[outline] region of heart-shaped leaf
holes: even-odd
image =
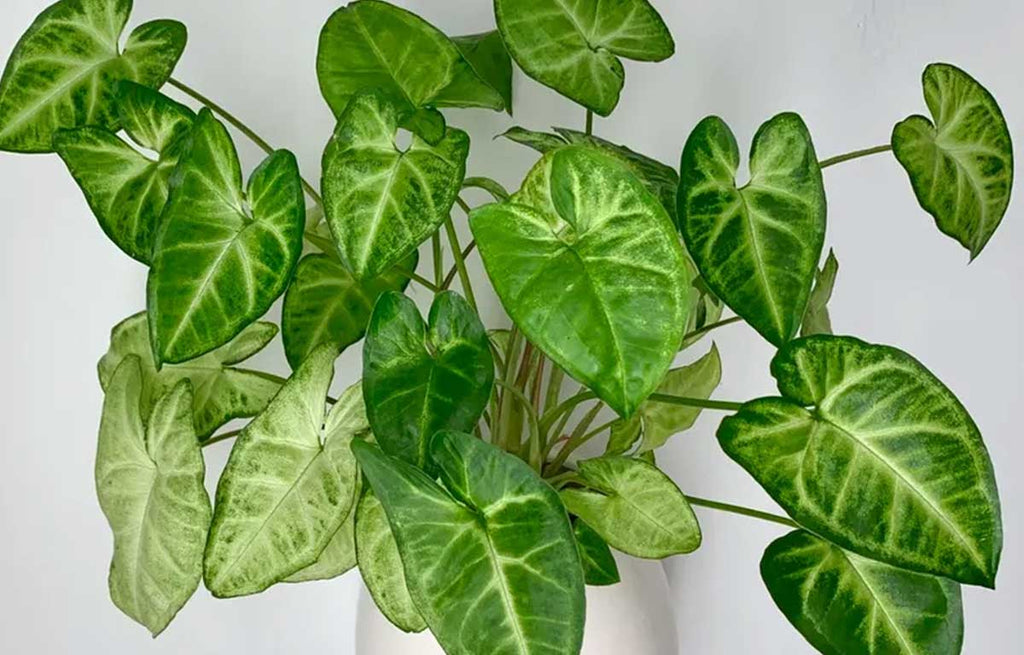
[[[17,43],[0,80],[0,150],[23,152],[52,152],[55,131],[89,125],[114,131],[120,123],[114,100],[116,84],[122,80],[130,80],[157,89],[165,83],[184,49],[187,37],[185,26],[176,21],[159,20],[146,23],[134,29],[122,49],[120,39],[132,8],[132,0],[60,0],[42,12]]]
[[[112,329],[108,352],[99,360],[98,369],[101,386],[107,391],[114,371],[127,356],[138,356],[142,367],[141,412],[143,421],[148,421],[156,399],[183,379],[189,379],[195,392],[193,413],[196,435],[203,441],[231,419],[255,416],[263,410],[280,388],[278,382],[258,372],[234,367],[239,363],[251,357],[264,348],[277,335],[277,327],[271,323],[257,322],[247,327],[229,343],[194,360],[177,365],[166,365],[158,370],[153,359],[146,314],[142,312],[127,318]]]
[[[869,344],[853,338],[818,335],[794,341],[778,352],[771,367],[783,397],[750,401],[734,416],[724,419],[717,434],[724,451],[746,469],[799,524],[844,548],[901,567],[945,576],[970,584],[993,585],[1002,544],[1000,509],[991,462],[976,425],[954,395],[916,360],[895,348]]]
[[[285,578],[283,582],[294,583],[333,579],[353,569],[357,564],[355,538],[355,509],[353,508],[346,519],[321,553],[316,562]]]
[[[956,655],[960,653],[963,636],[963,619],[960,587],[955,582],[897,568],[847,552],[804,531],[795,531],[776,540],[767,548],[761,562],[761,575],[774,601],[790,621],[816,649],[829,655],[869,655],[880,653],[907,655]]]
[[[453,292],[440,293],[435,298],[426,324],[412,300],[396,291],[380,295],[370,321],[363,353],[363,381],[368,417],[376,439],[385,452],[420,467],[428,465],[427,451],[430,438],[438,431],[444,429],[471,431],[479,419],[490,397],[494,376],[494,365],[485,329],[467,302]]]
[[[406,632],[422,632],[427,627],[409,593],[402,561],[396,542],[383,507],[372,491],[368,489],[359,501],[356,512],[356,534],[357,556],[361,576],[375,603],[385,617],[398,628]]]
[[[282,313],[282,334],[286,356],[293,369],[298,367],[313,349],[323,343],[333,344],[340,352],[364,336],[376,299],[385,291],[403,291],[409,284],[408,273],[415,270],[419,255],[415,251],[410,257],[375,278],[360,283],[333,255],[309,254],[300,261],[293,280],[285,295]]]
[[[109,575],[110,598],[126,614],[149,629],[154,636],[160,634],[194,592],[202,576],[203,551],[211,516],[210,502],[204,486],[205,466],[191,422],[192,393],[190,384],[183,379],[157,400],[147,428],[139,412],[142,375],[139,358],[129,355],[111,376],[104,403],[95,468],[96,486],[100,504],[114,534],[114,552]]]
[[[795,336],[803,317],[822,251],[826,221],[826,200],[820,171],[811,138],[803,121],[798,115],[784,112],[762,125],[754,137],[750,158],[750,181],[740,189],[735,183],[740,153],[733,133],[721,119],[712,116],[701,121],[688,138],[682,157],[678,201],[678,221],[688,249],[709,288],[769,341],[778,347]]]
[[[359,385],[348,388],[324,419],[326,395],[332,379],[336,351],[330,345],[318,347],[287,382],[265,411],[250,423],[236,441],[217,487],[215,510],[205,557],[205,584],[217,598],[257,593],[315,563],[344,522],[354,505],[359,472],[349,447],[354,437],[368,430]]]
[[[154,259],[148,282],[148,311],[156,358],[163,363],[177,363],[192,359],[228,342],[248,325],[266,313],[277,297],[285,290],[301,252],[305,217],[303,195],[296,159],[288,151],[276,151],[254,171],[244,192],[237,153],[225,128],[207,108],[201,111],[195,123],[190,143],[177,168],[155,246]]]
[[[1009,204],[1013,182],[1013,158],[1011,137],[1004,117],[995,99],[983,86],[965,72],[949,64],[930,64],[923,73],[924,96],[934,122],[921,115],[911,116],[894,127],[891,140],[895,156],[908,173],[920,206],[933,216],[940,231],[954,238],[970,251],[971,260],[979,255],[999,225]]]
[[[573,522],[574,533],[582,562],[586,584],[593,586],[605,586],[617,584],[621,580],[614,556],[606,542],[591,528],[583,521],[578,519]]]
[[[418,469],[360,440],[352,445],[364,473],[386,511],[405,569],[409,590],[419,611],[446,653],[579,653],[583,635],[585,588],[582,567],[569,520],[556,492],[521,460],[468,435],[442,431],[433,437],[430,450],[445,489]]]
[[[832,334],[832,328],[828,305],[832,295],[836,277],[838,272],[838,262],[831,249],[823,266],[817,273],[814,284],[801,325],[800,336],[809,336],[815,334]]]
[[[452,81],[434,99],[434,104],[441,107],[478,107],[512,112],[512,62],[499,32],[493,31],[480,34],[452,38],[463,58],[456,66]]]
[[[58,131],[54,138],[54,149],[61,157],[83,192],[102,229],[126,254],[145,264],[150,263],[159,219],[167,200],[171,176],[195,117],[188,108],[146,87],[130,82],[123,82],[118,85],[115,105],[119,122],[137,146],[154,151],[157,157],[147,156],[108,129],[87,127]]]
[[[433,147],[414,134],[411,146],[403,152],[394,143],[400,120],[398,106],[376,93],[356,96],[340,118],[335,132],[324,153],[322,182],[327,220],[336,241],[342,261],[358,280],[374,278],[409,255],[443,223],[451,211],[465,174],[465,164],[469,148],[469,137],[460,130],[448,128],[439,142]]]
[[[621,0],[611,3],[594,0],[578,0],[573,2],[542,0],[494,0],[496,22],[511,55],[527,75],[602,116],[608,116],[617,105],[626,75],[619,57],[642,61],[661,61],[671,56],[675,49],[674,41],[662,18],[647,0]]]
[[[561,498],[570,513],[585,521],[610,545],[620,551],[640,558],[659,559],[696,550],[701,542],[701,532],[695,516],[686,498],[671,479],[653,465],[637,459],[615,456],[579,461],[579,475],[586,488],[571,487],[561,490]]]
[[[688,287],[682,247],[663,208],[630,171],[609,156],[589,147],[573,146],[546,154],[524,181],[523,187],[508,203],[487,205],[472,211],[470,223],[488,273],[506,310],[526,336],[569,374],[584,383],[620,415],[628,417],[659,384],[680,346],[689,311],[684,298]]]

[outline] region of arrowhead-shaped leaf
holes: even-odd
[[[417,468],[387,455],[367,442],[354,442],[353,449],[366,477],[386,511],[405,569],[409,591],[424,619],[446,652],[533,655],[544,653],[578,653],[582,642],[585,601],[583,571],[568,517],[555,491],[521,460],[468,435],[440,431],[432,440],[431,453],[447,491]]]
[[[611,546],[633,556],[651,559],[659,559],[696,550],[701,542],[701,532],[695,516],[686,498],[674,483],[652,464],[628,457],[607,456],[579,462],[579,474],[586,488],[571,487],[561,490],[561,497],[569,512],[583,520]]]
[[[169,77],[185,46],[186,27],[177,21],[159,20],[146,23],[134,29],[122,49],[120,41],[132,7],[132,0],[60,0],[42,12],[17,43],[0,80],[0,150],[23,152],[52,152],[55,131],[89,125],[114,131],[119,123],[114,98],[117,82],[129,79],[152,88],[160,88]]]
[[[893,654],[906,655],[958,655],[964,634],[960,586],[953,581],[896,568],[843,550],[804,531],[795,531],[774,541],[767,549],[761,562],[761,574],[773,599],[789,620],[816,649],[829,655]]]
[[[286,383],[264,412],[250,423],[236,441],[217,488],[215,511],[205,555],[205,585],[218,597],[231,597],[259,592],[315,563],[350,513],[358,486],[358,470],[349,445],[355,436],[368,430],[359,385],[348,388],[324,420],[325,397],[331,382],[336,351],[329,345],[315,350]]]
[[[735,185],[740,156],[734,135],[723,121],[715,116],[703,119],[689,136],[682,156],[678,202],[679,226],[688,249],[710,289],[772,344],[779,346],[795,336],[802,320],[820,258],[826,226],[826,200],[820,171],[811,138],[802,119],[794,113],[779,114],[760,127],[753,141],[750,158],[751,179],[743,188]]]
[[[98,369],[101,386],[107,390],[114,371],[127,356],[138,356],[142,369],[141,410],[143,420],[147,421],[157,398],[183,379],[190,379],[194,391],[194,419],[196,434],[201,441],[232,419],[254,416],[262,411],[280,388],[279,383],[257,372],[233,367],[263,349],[276,336],[277,328],[272,323],[258,322],[247,327],[229,343],[194,360],[178,365],[166,365],[158,370],[153,359],[146,314],[142,312],[127,318],[112,329],[109,348],[99,362]]]
[[[582,562],[586,584],[593,586],[605,586],[617,584],[621,580],[614,556],[606,542],[591,528],[583,521],[578,519],[573,522],[574,533]]]
[[[415,270],[419,255],[415,251],[410,257],[375,278],[360,283],[333,255],[309,254],[301,260],[284,299],[282,311],[282,334],[286,356],[293,369],[298,367],[313,349],[324,343],[334,344],[339,352],[364,337],[377,298],[386,291],[403,291],[409,284],[408,272]]]
[[[642,61],[660,61],[672,56],[675,47],[671,34],[660,16],[647,0],[621,0],[611,3],[594,0],[577,0],[573,2],[542,0],[494,0],[497,24],[511,55],[527,75],[602,116],[608,116],[617,105],[626,75],[619,57]]]
[[[831,249],[823,266],[816,276],[814,286],[808,301],[807,308],[801,324],[800,336],[809,336],[815,334],[832,334],[832,326],[828,308],[828,304],[831,298],[839,265]]]
[[[379,95],[371,93],[355,97],[340,118],[335,132],[323,155],[323,189],[327,220],[335,239],[342,261],[358,280],[374,278],[408,256],[448,218],[463,180],[470,138],[460,130],[448,128],[439,142],[433,147],[414,134],[411,146],[403,152],[394,144],[399,122],[399,109],[394,103]]]
[[[721,424],[717,434],[724,451],[746,469],[799,524],[846,549],[904,568],[945,576],[969,584],[993,585],[1002,544],[1000,508],[990,459],[977,427],[954,395],[916,360],[895,348],[869,344],[853,338],[818,335],[791,342],[777,354],[771,366],[783,397],[753,400]]]
[[[145,264],[150,263],[160,216],[167,201],[171,176],[195,117],[188,108],[146,87],[130,82],[123,82],[118,86],[115,107],[119,122],[137,146],[156,152],[155,159],[144,154],[111,131],[96,126],[57,131],[54,140],[54,147],[81,188],[102,229],[126,254]]]
[[[452,291],[436,295],[426,324],[412,300],[398,292],[386,292],[377,301],[369,326],[363,354],[363,381],[368,417],[376,439],[385,452],[420,467],[429,465],[427,452],[431,436],[443,429],[471,431],[479,419],[490,397],[494,376],[494,365],[485,329],[468,303]]]
[[[924,96],[934,122],[921,115],[912,116],[895,126],[892,136],[894,154],[907,172],[920,205],[933,216],[939,229],[959,242],[970,251],[972,259],[977,257],[999,225],[1009,204],[1013,182],[1013,158],[1011,136],[1002,112],[992,95],[967,73],[949,64],[930,64],[923,73]]]
[[[94,474],[100,504],[114,534],[114,553],[108,577],[112,601],[131,618],[146,626],[154,636],[162,632],[196,589],[202,576],[202,557],[211,515],[210,503],[204,485],[205,466],[191,422],[192,388],[184,379],[157,400],[147,428],[139,412],[142,374],[138,357],[127,357],[111,377],[105,398]]]
[[[472,212],[470,223],[488,273],[505,308],[523,333],[565,371],[595,391],[599,397],[622,416],[629,416],[658,385],[679,348],[688,317],[686,268],[683,249],[663,208],[628,169],[609,156],[589,147],[573,146],[545,155],[509,202],[484,206]]]
[[[294,156],[286,151],[276,151],[251,174],[247,190],[243,191],[240,164],[229,134],[208,109],[203,109],[195,122],[190,143],[177,168],[155,247],[154,259],[148,282],[148,311],[155,353],[161,363],[177,363],[192,359],[228,342],[248,325],[266,313],[277,297],[285,290],[301,253],[305,214],[300,177]]]

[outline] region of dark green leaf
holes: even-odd
[[[617,584],[620,580],[619,572],[613,554],[605,541],[591,528],[584,521],[577,519],[574,523],[574,533],[582,562],[586,584],[593,586],[605,586]]]
[[[836,276],[838,272],[838,262],[831,249],[823,267],[816,275],[815,282],[800,329],[801,336],[809,336],[815,334],[832,334],[832,326],[828,308],[828,304],[832,295]]]
[[[452,38],[463,58],[456,66],[452,81],[433,100],[436,106],[479,107],[512,112],[512,64],[501,37],[497,30],[486,33]]]

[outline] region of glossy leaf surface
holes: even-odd
[[[138,26],[121,47],[121,36],[132,8],[132,0],[60,0],[43,11],[19,40],[9,58],[0,83],[0,150],[23,152],[51,152],[56,130],[90,125],[115,131],[119,123],[114,101],[115,87],[120,80],[130,80],[152,88],[160,88],[169,77],[185,46],[186,27],[177,21],[157,20]]]
[[[487,271],[506,310],[525,335],[564,370],[589,387],[621,416],[630,416],[661,381],[680,345],[687,319],[685,255],[665,211],[628,170],[612,158],[590,148],[579,146],[557,150],[544,157],[527,177],[522,189],[508,203],[488,205],[472,211],[470,222]]]
[[[443,223],[449,215],[465,174],[465,163],[469,147],[469,137],[460,130],[448,128],[441,140],[433,147],[414,134],[411,146],[403,152],[394,144],[400,118],[398,106],[380,95],[364,94],[355,98],[342,115],[323,156],[323,189],[327,218],[343,263],[359,280],[372,279],[408,256]]]
[[[805,314],[801,324],[800,335],[805,336],[816,334],[832,334],[832,326],[828,306],[832,295],[839,266],[834,253],[830,250],[823,267],[817,272],[813,289],[810,296]]]
[[[602,116],[608,116],[617,105],[626,75],[619,57],[643,61],[660,61],[672,56],[675,46],[671,34],[658,13],[647,0],[620,0],[612,3],[594,0],[495,0],[494,5],[497,24],[511,55],[527,75]]]
[[[659,559],[696,550],[701,543],[701,532],[695,516],[686,498],[674,483],[652,464],[627,457],[607,456],[579,462],[579,473],[586,488],[569,487],[561,491],[561,497],[569,512],[583,520],[613,548],[637,557]]]
[[[803,120],[795,114],[787,113],[776,116],[760,127],[754,138],[750,158],[750,182],[737,188],[736,177],[740,156],[735,137],[726,124],[718,117],[706,117],[691,133],[682,155],[678,205],[679,226],[690,254],[710,289],[772,344],[779,346],[795,336],[804,314],[822,250],[826,219],[826,202],[820,169],[811,139]]]
[[[452,38],[463,59],[456,66],[452,80],[434,99],[436,106],[477,107],[508,111],[511,115],[512,107],[512,63],[500,34],[496,31]]]
[[[303,195],[295,157],[287,151],[276,151],[251,174],[247,190],[243,190],[238,156],[226,130],[207,108],[202,110],[195,124],[189,148],[180,161],[162,221],[148,284],[148,311],[156,356],[164,363],[177,363],[193,359],[229,341],[248,325],[263,315],[286,287],[301,253],[305,216]]]
[[[831,655],[889,654],[914,655],[955,655],[960,653],[963,636],[962,602],[959,585],[949,580],[896,568],[843,550],[804,531],[795,531],[774,541],[767,549],[761,562],[762,578],[779,608],[808,641],[823,653]]]
[[[920,205],[934,218],[939,229],[969,250],[972,259],[978,256],[1000,224],[1009,204],[1013,182],[1013,158],[1011,137],[1004,117],[995,99],[982,85],[965,72],[949,64],[930,64],[923,74],[924,97],[933,119],[918,115],[912,116],[895,126],[892,136],[893,152],[908,174]]]
[[[521,460],[468,435],[441,431],[432,439],[431,454],[439,469],[444,489],[416,468],[364,442],[354,442],[353,448],[365,475],[387,513],[403,562],[411,595],[429,627],[447,653],[466,655],[485,652],[500,655],[530,655],[542,653],[578,653],[582,642],[585,598],[583,572],[569,520],[556,492]]]
[[[916,360],[895,348],[868,344],[854,338],[817,335],[792,342],[777,354],[771,366],[783,397],[754,400],[722,422],[717,435],[725,452],[744,467],[798,523],[842,547],[897,566],[940,575],[971,584],[993,585],[1002,544],[1000,507],[990,460],[976,425],[954,395]]]
[[[384,293],[377,302],[369,326],[363,354],[363,380],[368,417],[377,441],[385,452],[420,467],[428,466],[427,450],[432,436],[442,429],[472,431],[489,400],[494,377],[494,366],[486,332],[479,318],[465,300],[451,291],[436,295],[426,323],[412,300],[397,292]]]
[[[617,584],[620,580],[619,572],[613,555],[607,543],[591,528],[584,521],[577,519],[573,525],[574,533],[582,562],[586,584],[593,586],[605,586]]]
[[[160,634],[194,592],[202,576],[202,557],[211,515],[210,503],[204,485],[204,463],[191,421],[191,387],[183,380],[157,400],[148,428],[139,413],[142,374],[138,357],[126,357],[112,376],[105,397],[95,469],[95,479],[99,502],[114,534],[114,552],[109,575],[109,588],[112,601],[131,618],[146,626],[154,635]]]

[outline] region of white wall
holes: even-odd
[[[101,398],[94,367],[113,323],[143,307],[144,270],[107,242],[58,158],[0,154],[0,361],[3,419],[0,437],[0,651],[7,653],[221,653],[352,652],[357,575],[329,582],[277,587],[257,597],[217,602],[201,588],[164,635],[155,642],[108,603],[105,581],[112,540],[94,496],[92,469]],[[976,75],[999,99],[1020,149],[1024,150],[1024,87],[1020,74],[1024,5],[1017,0],[687,0],[655,0],[677,39],[676,57],[659,65],[627,64],[627,85],[614,117],[596,122],[597,133],[675,164],[690,128],[709,112],[725,117],[745,145],[761,122],[782,109],[803,114],[822,157],[885,142],[895,121],[924,110],[918,78],[926,62],[955,62]],[[907,179],[893,158],[885,155],[826,171],[830,207],[828,245],[834,246],[842,266],[832,307],[835,330],[904,348],[922,360],[959,395],[983,431],[995,462],[1003,501],[1006,542],[997,592],[966,588],[966,653],[1024,653],[1024,565],[1020,541],[1024,536],[1024,483],[1016,470],[1024,454],[1017,415],[1022,403],[1021,284],[1024,271],[1024,188],[983,256],[967,267],[965,250],[940,234],[916,204]],[[191,40],[176,75],[236,112],[273,143],[296,151],[306,177],[317,179],[321,151],[334,122],[318,91],[314,68],[317,33],[339,0],[138,0],[133,23],[155,17],[174,17],[188,24]],[[699,553],[669,561],[683,651],[690,653],[798,653],[810,650],[776,610],[756,574],[761,550],[780,530],[746,519],[700,510],[706,539]],[[661,463],[687,492],[768,508],[772,505],[752,480],[720,452],[713,435],[719,416],[707,415],[663,451]],[[533,159],[529,151],[491,137],[513,123],[506,115],[453,110],[449,120],[469,131],[475,141],[469,169],[515,186]],[[735,325],[716,334],[726,368],[718,398],[742,400],[774,390],[766,368],[773,351],[749,328]],[[520,75],[516,79],[516,124],[539,129],[551,125],[582,126],[583,110]],[[453,35],[493,28],[489,0],[408,0],[401,2]],[[0,56],[5,57],[46,0],[4,0],[0,9]],[[358,348],[338,363],[338,386],[358,376]],[[209,452],[210,489],[229,450],[226,445]],[[282,373],[287,370],[277,342],[260,361]],[[239,139],[245,166],[256,164],[258,151]],[[492,322],[503,319],[490,293],[485,313]]]

